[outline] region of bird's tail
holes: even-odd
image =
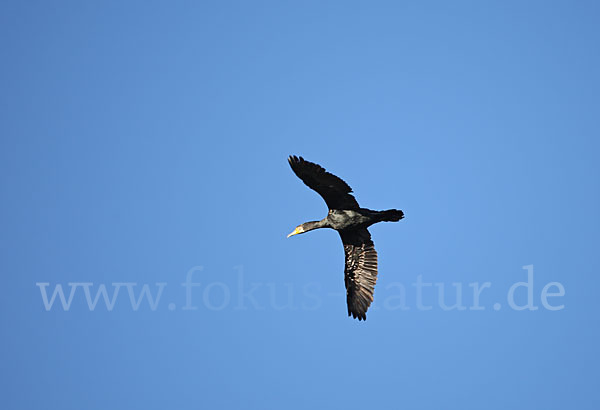
[[[404,218],[404,214],[402,210],[392,209],[390,210],[381,211],[380,210],[379,215],[381,221],[396,222]]]

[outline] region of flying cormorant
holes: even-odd
[[[345,254],[345,283],[347,299],[348,315],[361,320],[366,320],[366,313],[373,300],[373,294],[377,276],[377,256],[371,236],[367,228],[372,224],[383,221],[397,222],[404,217],[403,211],[394,209],[382,211],[377,211],[361,208],[352,194],[352,190],[348,184],[338,177],[328,172],[320,166],[296,156],[290,156],[288,160],[293,171],[307,186],[317,192],[325,201],[329,209],[328,216],[319,221],[305,222],[294,229],[287,237],[320,228],[331,228],[337,230],[343,243]]]

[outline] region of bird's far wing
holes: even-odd
[[[366,320],[366,313],[373,300],[374,289],[377,278],[377,254],[368,229],[364,229],[345,232],[341,230],[340,235],[344,246],[345,258],[345,284],[347,295],[348,316],[362,320]]]
[[[320,166],[314,163],[305,160],[301,157],[294,156],[290,156],[288,161],[295,174],[309,187],[321,195],[330,209],[358,209],[359,205],[353,195],[350,194],[352,190],[349,185],[340,178],[328,172]]]

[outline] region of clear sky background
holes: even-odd
[[[0,6],[0,261],[1,277],[0,400],[4,409],[303,409],[308,408],[467,409],[599,409],[599,185],[600,5],[593,1],[312,1],[110,2],[4,1]],[[343,250],[337,233],[325,230],[285,239],[296,224],[325,217],[326,204],[295,177],[285,160],[289,154],[301,155],[346,179],[365,208],[402,208],[407,217],[399,223],[375,225],[371,230],[379,255],[379,279],[366,323],[347,318],[343,282]],[[49,296],[59,283],[68,295],[70,283],[88,283],[92,297],[100,284],[127,283],[137,297],[144,283],[157,299],[157,283],[167,283],[153,311],[145,299],[133,310],[124,284],[109,311],[102,300],[90,311],[81,284],[66,311],[57,299],[47,312],[38,283],[48,283]],[[518,311],[509,307],[507,295],[512,284],[527,280],[526,265],[533,265],[532,303],[539,309]],[[426,283],[442,283],[448,306],[457,299],[452,282],[461,285],[464,310],[443,310],[438,301],[439,286],[422,288],[424,311],[417,306],[417,277]],[[542,306],[541,291],[549,282],[560,282],[566,294],[547,298],[551,306],[565,306],[554,312]],[[480,295],[482,310],[474,310],[471,283],[491,283]],[[187,310],[184,283],[189,270],[196,287],[190,288],[194,309]],[[519,286],[514,295],[518,306],[527,304],[527,289]]]

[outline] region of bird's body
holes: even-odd
[[[368,227],[373,224],[385,220],[385,218],[391,215],[385,213],[389,211],[375,211],[364,208],[360,208],[355,210],[340,210],[338,209],[330,210],[326,219],[329,223],[331,228],[339,231],[350,230],[354,230]]]
[[[373,299],[373,293],[377,275],[377,255],[368,228],[372,224],[383,221],[398,221],[404,217],[403,211],[394,209],[383,211],[376,211],[360,207],[352,194],[352,189],[341,179],[330,173],[318,165],[305,160],[301,157],[290,156],[288,160],[293,171],[305,184],[322,196],[329,208],[328,214],[323,220],[307,222],[297,227],[288,237],[297,234],[320,228],[329,228],[337,230],[343,242],[345,254],[345,284],[347,292],[348,315],[361,320],[366,320],[366,312]]]

